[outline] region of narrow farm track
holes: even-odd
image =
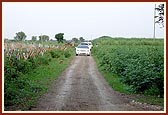
[[[130,100],[126,100],[128,99],[122,97],[119,93],[115,91],[109,86],[108,85],[102,76],[98,71],[95,64],[94,60],[92,56],[76,56],[70,65],[62,74],[58,79],[54,81],[51,87],[46,94],[45,94],[38,100],[37,104],[38,105],[30,110],[35,111],[142,111],[147,110],[139,106],[130,103]]]

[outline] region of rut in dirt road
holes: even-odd
[[[62,74],[53,84],[46,94],[45,94],[38,100],[37,107],[33,110],[42,111],[133,111],[142,110],[141,108],[135,107],[131,105],[130,105],[128,101],[124,99],[114,91],[108,85],[105,81],[104,79],[98,71],[95,64],[94,60],[92,56],[76,56],[70,65]]]

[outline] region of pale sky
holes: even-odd
[[[125,37],[129,38],[133,37],[140,38],[153,38],[154,14],[154,3],[150,2],[151,3],[136,3],[138,2],[133,3],[129,2],[128,3],[102,2],[94,2],[92,3],[88,2],[83,3],[77,2],[79,3],[70,2],[64,3],[52,2],[44,3],[40,2],[34,3],[35,2],[30,3],[8,2],[3,2],[2,12],[3,26],[3,32],[4,38],[11,38],[13,39],[17,32],[23,31],[27,35],[27,39],[31,39],[32,36],[49,35],[50,39],[54,39],[55,34],[60,33],[64,33],[64,38],[68,40],[69,39],[82,37],[87,40],[97,38],[102,36],[121,37]],[[158,24],[156,24],[156,38],[164,38],[164,29],[160,28]]]

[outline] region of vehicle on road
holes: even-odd
[[[80,45],[88,45],[89,49],[90,49],[90,51],[93,46],[91,42],[81,42]]]
[[[91,54],[91,53],[90,49],[88,45],[83,45],[79,44],[76,48],[76,56],[81,55],[85,55],[90,56]]]

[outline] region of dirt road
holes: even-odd
[[[119,93],[115,91],[110,87],[108,85],[102,76],[98,71],[96,67],[95,62],[92,56],[76,56],[70,65],[62,74],[52,85],[51,87],[46,94],[45,94],[38,100],[37,107],[36,107],[31,110],[44,111],[142,111],[147,110],[135,104],[131,104],[129,99],[123,98],[123,96]]]

